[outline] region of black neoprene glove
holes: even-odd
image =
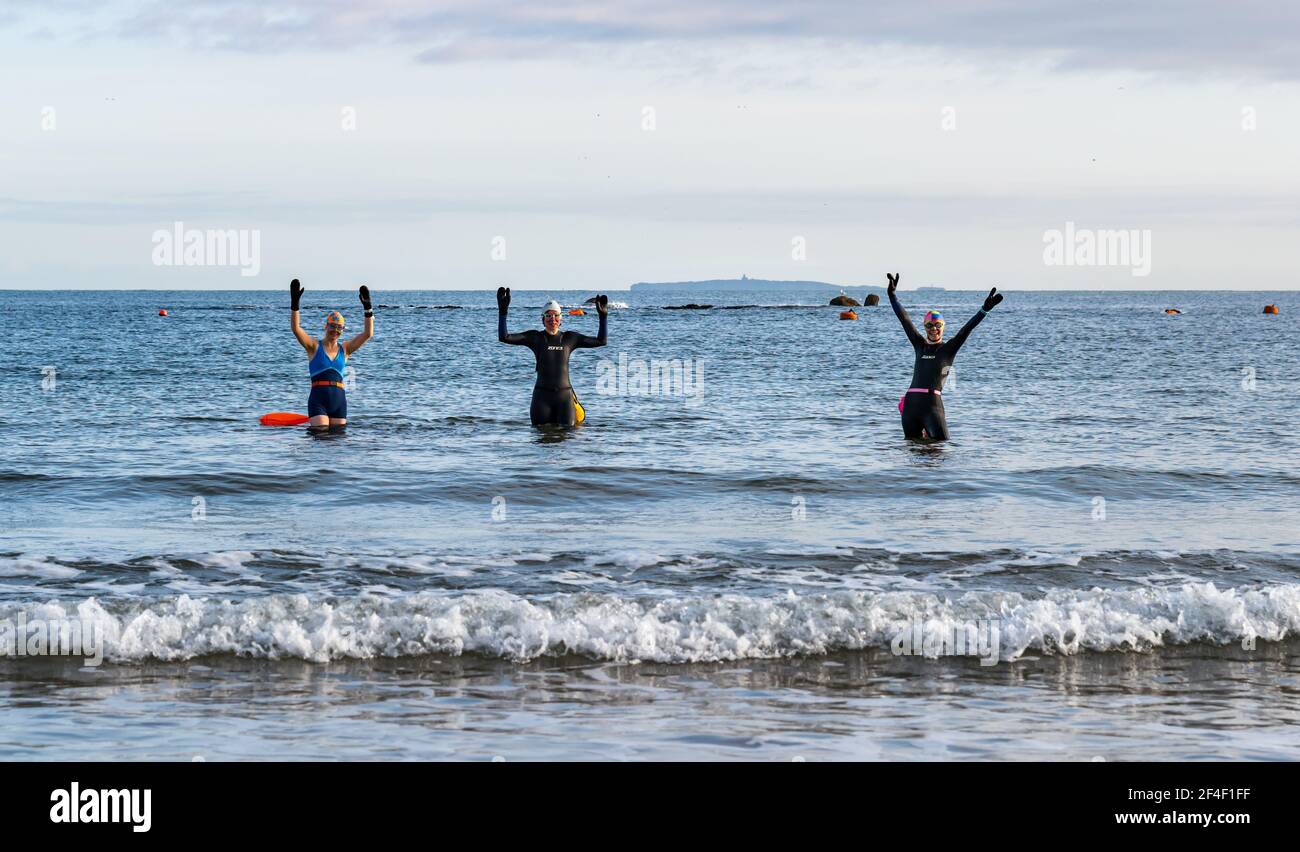
[[[887,278],[888,282],[887,291],[888,295],[893,295],[897,288],[899,281],[899,274],[895,273],[887,273]]]
[[[990,311],[1003,300],[1004,296],[997,293],[996,287],[993,287],[983,304],[983,309],[986,313]]]
[[[499,313],[503,314],[507,312],[511,299],[510,288],[499,287],[497,291],[497,301]]]
[[[364,310],[365,317],[369,317],[373,316],[370,294],[367,285],[361,285],[359,289],[359,298]]]
[[[598,295],[595,302],[599,316],[608,316],[608,297],[605,295]]]
[[[299,311],[301,297],[304,290],[298,279],[293,279],[290,284],[291,306],[291,311]]]

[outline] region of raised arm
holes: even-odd
[[[304,289],[298,279],[293,279],[290,285],[291,303],[291,329],[295,337],[310,356],[314,355],[317,344],[314,338],[309,335],[301,328],[299,313],[300,300]]]
[[[598,335],[593,337],[577,333],[574,348],[592,348],[605,346],[607,342],[608,297],[604,295],[598,295],[595,299],[599,317],[599,324]]]
[[[374,335],[374,318],[369,291],[367,285],[362,285],[359,289],[359,298],[364,310],[365,325],[363,332],[355,336],[345,344],[345,351],[350,355],[360,348]]]
[[[916,329],[909,316],[898,300],[896,294],[896,290],[899,280],[899,275],[887,273],[888,284],[887,291],[891,305],[902,326],[909,340],[914,347],[924,343],[924,338]]]
[[[956,351],[961,347],[970,333],[996,305],[1004,299],[1003,295],[996,292],[996,288],[992,288],[980,311],[967,321],[952,339],[948,343],[951,352],[955,355]]]
[[[498,322],[498,338],[499,342],[515,345],[526,345],[528,341],[527,333],[510,334],[507,330],[507,315],[511,297],[509,288],[499,287],[497,293],[497,300],[499,313]]]

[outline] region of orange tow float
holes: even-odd
[[[260,419],[261,425],[277,427],[280,426],[292,426],[301,425],[307,423],[310,419],[307,415],[289,412],[273,412],[263,415]]]

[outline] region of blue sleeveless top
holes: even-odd
[[[319,375],[331,370],[337,373],[337,380],[342,380],[347,357],[343,342],[339,340],[337,353],[334,359],[329,358],[321,341],[317,339],[317,348],[309,363],[309,376],[314,379]]]

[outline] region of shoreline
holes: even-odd
[[[893,760],[1050,760],[1067,761],[1300,759],[1300,743],[1284,735],[1300,700],[1289,686],[1300,641],[1261,644],[1253,654],[1216,646],[1182,646],[1153,653],[1040,657],[985,669],[970,660],[897,658],[875,651],[807,658],[702,664],[610,664],[570,656],[517,664],[468,656],[315,663],[220,658],[85,670],[73,664],[0,662],[0,699],[15,732],[0,745],[0,759],[165,760],[385,759],[530,760],[546,759]],[[17,731],[43,731],[18,743]]]

